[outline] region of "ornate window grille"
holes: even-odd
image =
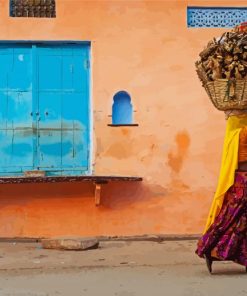
[[[243,22],[247,22],[247,7],[187,7],[187,26],[190,27],[212,28],[215,27],[229,27],[227,28],[233,27]]]
[[[13,17],[44,17],[49,18],[56,17],[56,7],[55,0],[10,0],[10,16]]]

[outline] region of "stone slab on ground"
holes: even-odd
[[[41,244],[44,249],[48,249],[67,250],[84,250],[95,249],[99,247],[99,240],[95,238],[78,238],[72,237],[74,238],[59,238],[43,239],[41,240]]]

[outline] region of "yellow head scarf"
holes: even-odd
[[[239,136],[240,131],[243,127],[247,126],[247,115],[236,115],[228,117],[227,124],[223,148],[223,152],[220,172],[217,189],[215,193],[211,208],[209,214],[204,231],[204,234],[214,221],[220,210],[223,204],[224,196],[227,191],[234,183],[235,171],[238,167],[238,158]]]

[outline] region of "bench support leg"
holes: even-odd
[[[102,184],[95,183],[95,205],[98,206],[100,205],[101,189],[101,186]]]

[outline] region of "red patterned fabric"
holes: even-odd
[[[211,256],[221,260],[231,260],[242,265],[247,266],[247,172],[235,172],[235,184],[230,188],[226,194],[223,205],[219,214],[216,218],[215,221],[204,235],[199,240],[196,252],[200,257],[204,257],[205,254],[211,254]]]

